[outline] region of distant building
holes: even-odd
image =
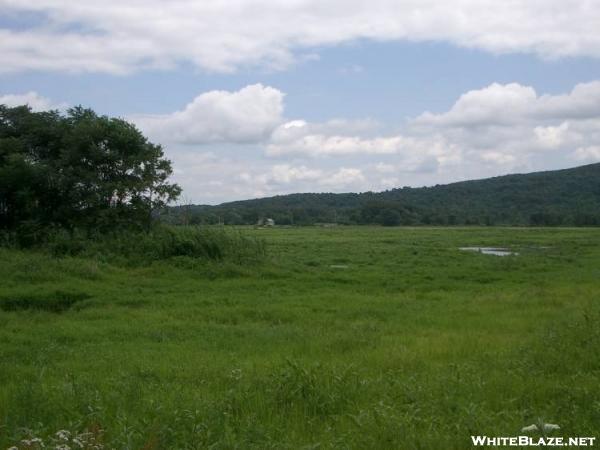
[[[272,227],[275,225],[275,221],[271,218],[260,218],[257,223],[258,226],[271,227]]]

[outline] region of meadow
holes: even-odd
[[[245,229],[241,232],[265,244],[265,255],[251,260],[244,258],[205,259],[192,254],[139,262],[90,255],[56,256],[43,251],[0,250],[0,448],[40,448],[35,437],[51,448],[62,443],[76,449],[75,435],[85,448],[145,449],[471,449],[471,435],[512,436],[539,419],[559,424],[561,436],[597,436],[600,416],[600,228],[387,228],[379,227]],[[457,250],[466,246],[510,247],[519,255],[500,257]]]

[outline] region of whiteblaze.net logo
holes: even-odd
[[[491,447],[509,446],[534,447],[590,447],[594,446],[596,437],[571,437],[567,438],[561,437],[533,437],[520,435],[522,436],[470,436],[474,446]]]

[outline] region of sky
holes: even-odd
[[[174,169],[173,180],[184,188],[180,202],[209,204],[297,192],[354,192],[377,191],[406,186],[425,186],[500,175],[571,167],[600,161],[600,3],[596,0],[295,0],[216,0],[210,1],[164,0],[0,0],[0,105],[28,104],[36,111],[80,105],[133,122],[152,142],[161,144]]]

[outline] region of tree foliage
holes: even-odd
[[[76,228],[100,231],[122,227],[148,228],[153,211],[164,206],[179,195],[180,187],[167,181],[172,171],[170,161],[164,158],[162,147],[149,142],[135,126],[121,119],[97,115],[94,111],[80,107],[73,108],[63,115],[56,111],[36,112],[25,106],[11,108],[0,104],[0,228],[6,230],[47,229],[56,227],[72,230]]]

